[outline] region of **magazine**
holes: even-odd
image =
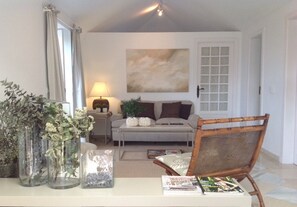
[[[198,181],[196,176],[174,176],[162,175],[162,180],[163,194],[166,195],[197,195],[202,194],[202,190],[201,189]]]
[[[228,176],[226,177],[197,177],[199,181],[201,188],[204,194],[211,194],[215,193],[216,194],[221,193],[225,195],[227,194],[238,195],[243,195],[244,191],[242,189],[238,184],[238,183],[234,181],[234,179]]]

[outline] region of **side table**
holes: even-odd
[[[88,110],[88,115],[90,115],[94,117],[95,121],[98,120],[103,120],[105,125],[105,136],[104,134],[105,138],[105,144],[107,144],[110,139],[109,137],[109,140],[107,135],[108,129],[108,122],[110,122],[110,117],[112,116],[112,112],[101,112],[97,110]],[[111,137],[111,132],[110,135]]]

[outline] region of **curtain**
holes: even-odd
[[[83,69],[81,51],[80,37],[81,29],[74,26],[74,28],[72,31],[72,55],[73,83],[73,108],[81,108],[86,106],[86,101],[85,90]]]
[[[47,76],[48,98],[56,101],[66,101],[65,83],[63,73],[61,61],[57,31],[57,12],[53,6],[49,5],[44,8],[46,16],[46,54]]]

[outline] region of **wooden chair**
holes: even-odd
[[[198,119],[198,128],[196,134],[194,146],[188,160],[184,175],[211,176],[232,176],[240,182],[245,178],[249,180],[254,190],[249,194],[257,196],[261,207],[264,207],[263,199],[259,188],[250,174],[258,158],[261,149],[269,118],[269,114],[265,114],[264,116],[259,116],[216,119]],[[154,163],[164,168],[165,168],[167,175],[182,175],[181,170],[176,168],[182,165],[178,157],[174,161],[173,157],[178,155],[166,155],[158,157],[154,160]],[[168,158],[171,156],[171,160]]]

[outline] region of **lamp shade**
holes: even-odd
[[[95,84],[94,84],[92,89],[89,95],[91,97],[106,97],[110,96],[105,83],[103,82],[95,82]]]

